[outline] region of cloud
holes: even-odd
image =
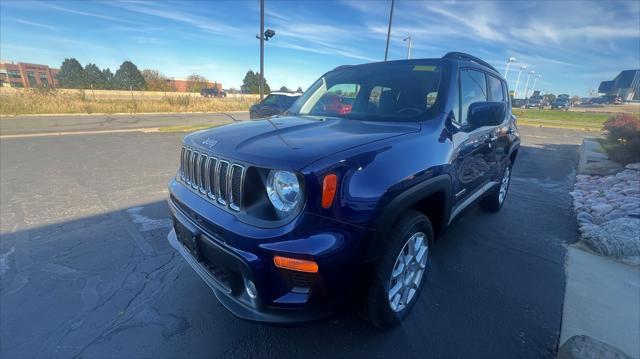
[[[137,43],[141,44],[156,45],[162,45],[167,44],[167,42],[161,39],[153,37],[141,36],[134,36],[130,37],[130,39]]]
[[[45,24],[35,22],[21,19],[15,19],[14,22],[33,27],[36,27],[51,31],[57,31],[58,29],[57,27]]]
[[[135,24],[135,22],[127,20],[120,18],[113,17],[102,14],[100,14],[89,12],[68,8],[53,4],[49,2],[39,2],[38,5],[39,6],[56,10],[73,14],[97,18],[105,20],[127,23]]]
[[[271,46],[314,53],[331,55],[335,55],[337,54],[346,57],[360,60],[369,61],[379,61],[381,60],[369,57],[355,53],[350,51],[327,47],[319,47],[305,46],[287,42],[283,41],[274,42]]]
[[[120,7],[130,11],[150,16],[158,17],[192,26],[209,33],[222,34],[230,35],[238,30],[236,27],[219,22],[207,17],[203,17],[178,11],[174,9],[166,7],[161,7],[157,4],[151,3],[127,2],[125,3],[113,3],[112,5]]]

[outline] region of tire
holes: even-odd
[[[505,202],[508,191],[510,185],[511,169],[512,166],[510,162],[505,168],[499,184],[495,190],[490,194],[484,198],[479,202],[480,207],[485,210],[491,212],[495,212],[499,211]]]
[[[416,302],[424,284],[429,267],[429,260],[433,239],[433,230],[430,220],[424,215],[416,211],[406,211],[394,226],[385,245],[384,252],[375,267],[370,287],[361,312],[370,323],[379,328],[390,328],[400,323],[411,311]],[[409,249],[408,245],[410,240],[416,246],[420,245],[417,255],[413,256],[414,261],[409,261],[410,265],[406,267],[399,254],[408,254]],[[392,274],[399,271],[398,276],[409,281],[405,292],[402,282],[397,282],[398,277],[392,279]],[[389,290],[397,289],[397,294],[393,296],[393,303],[389,298]],[[407,302],[403,303],[402,298],[410,298]],[[413,267],[414,271],[406,270]],[[418,253],[422,253],[421,258]]]

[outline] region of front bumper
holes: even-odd
[[[236,316],[246,320],[273,323],[293,323],[310,321],[331,315],[354,289],[353,282],[358,283],[360,265],[364,253],[367,230],[337,222],[331,219],[303,213],[288,229],[261,229],[256,233],[254,228],[248,229],[246,224],[237,221],[228,221],[228,213],[206,202],[189,191],[182,191],[176,186],[170,185],[172,195],[169,201],[174,220],[174,229],[168,234],[168,240],[212,290],[221,303]],[[274,255],[313,260],[318,263],[319,273],[309,274],[276,268],[272,261]],[[246,291],[250,281],[255,287],[258,294],[253,297]]]

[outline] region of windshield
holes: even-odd
[[[441,67],[436,62],[418,63],[386,63],[351,67],[330,72],[326,74],[313,84],[293,105],[290,110],[290,114],[305,115],[330,116],[351,119],[389,121],[411,121],[426,119],[435,106],[440,90]]]

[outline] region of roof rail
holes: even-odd
[[[485,61],[478,58],[469,54],[464,53],[460,52],[449,52],[443,56],[443,59],[460,59],[470,61],[487,67],[499,73],[497,69],[496,69],[491,65]]]
[[[333,71],[342,69],[351,67],[353,65],[341,65],[339,66],[338,66],[331,71]]]

